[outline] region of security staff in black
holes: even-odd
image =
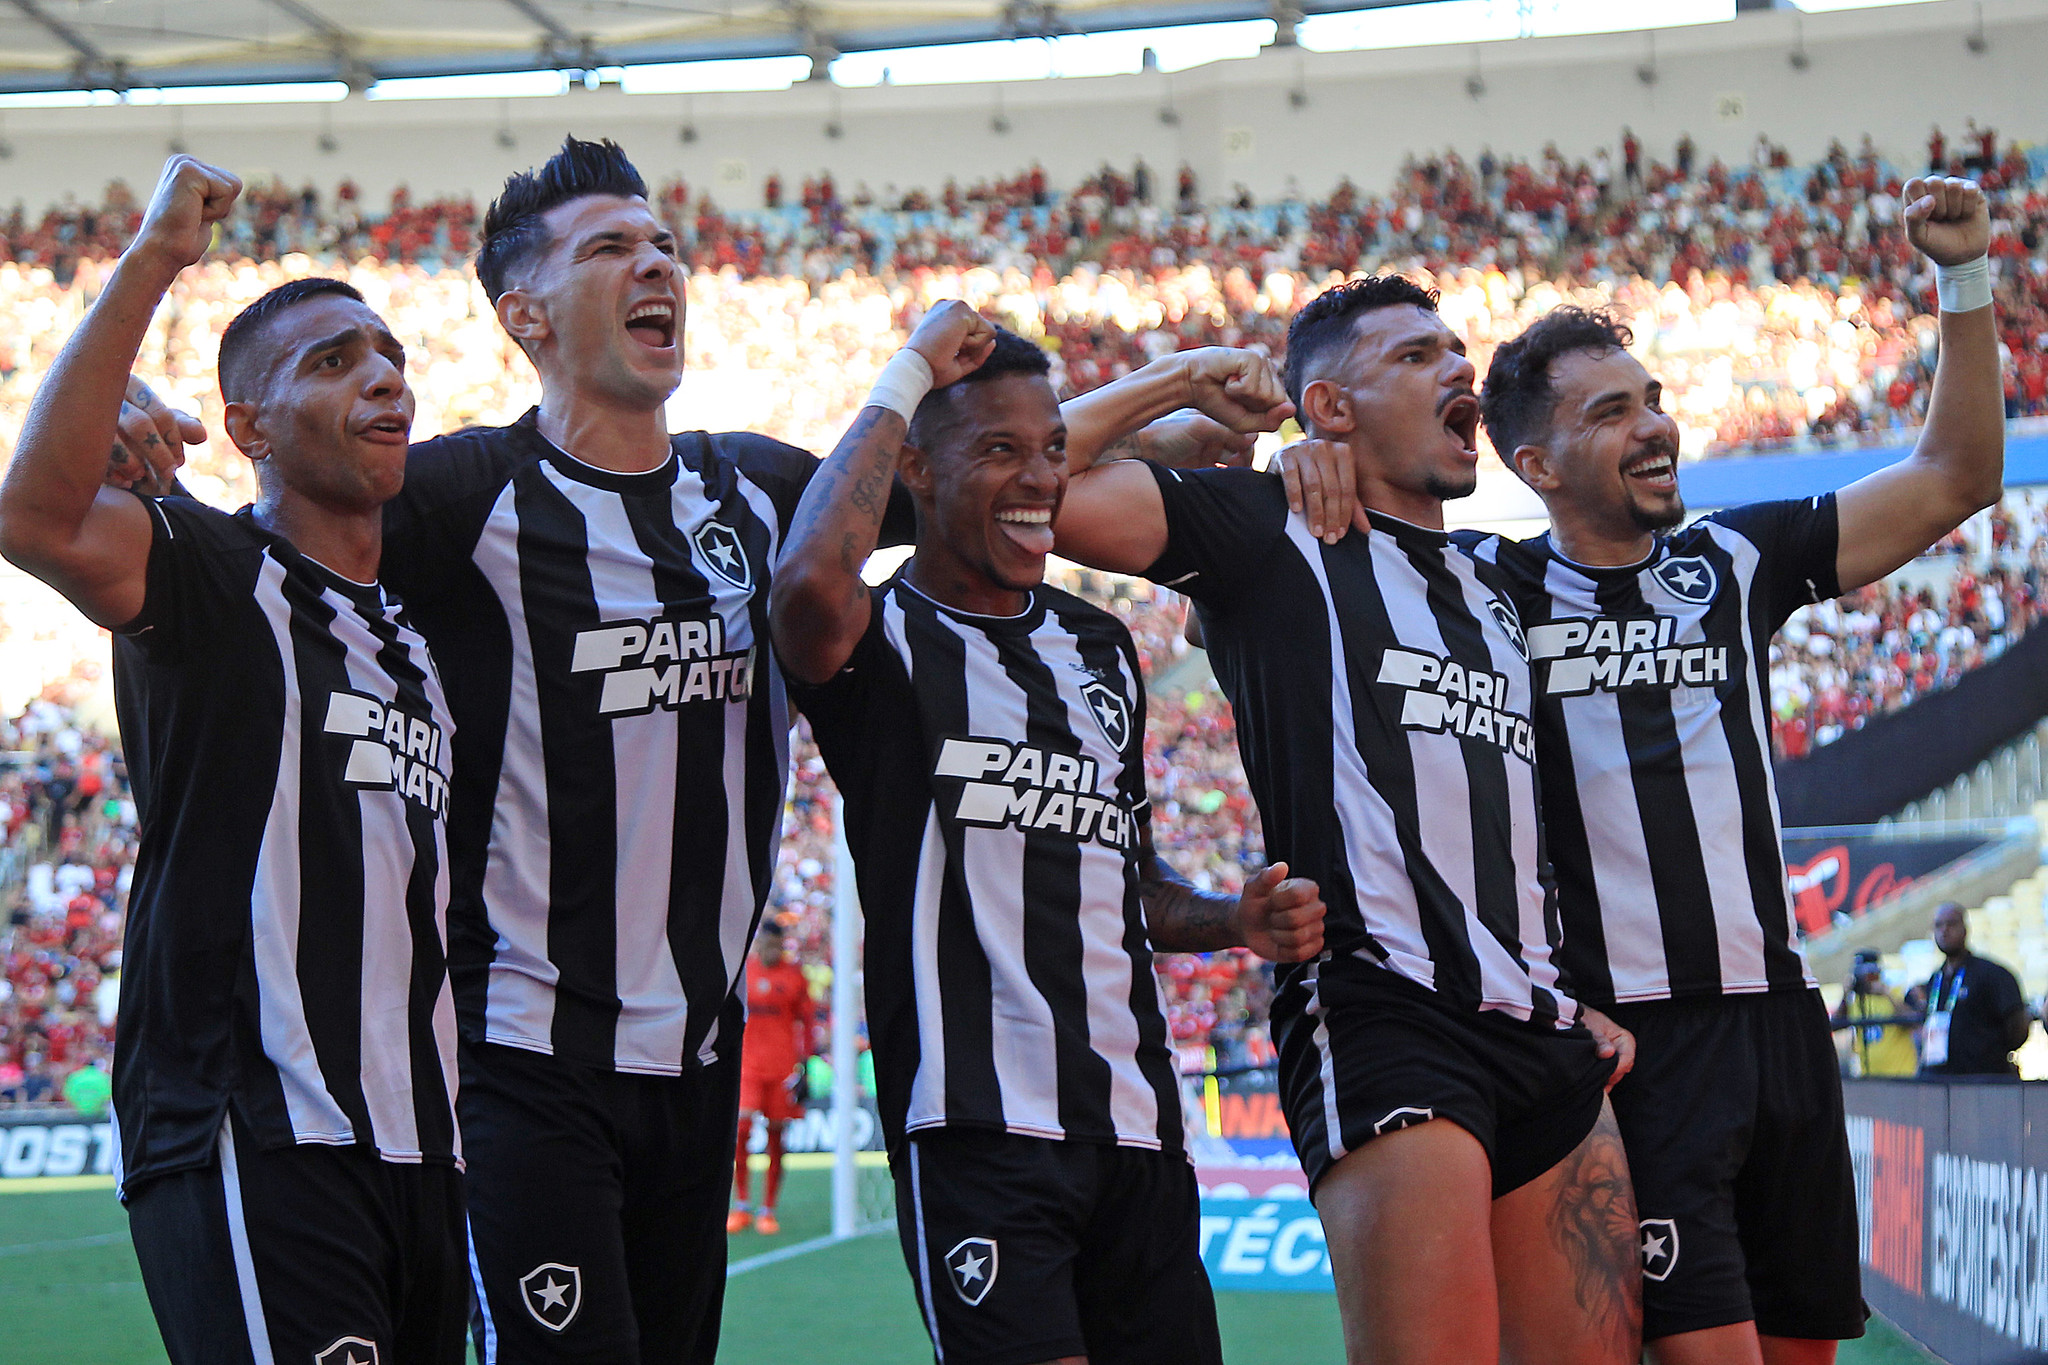
[[[952,302],[929,313],[805,494],[773,594],[777,650],[844,798],[866,919],[868,1014],[897,1191],[899,1235],[937,1359],[947,1365],[1025,1365],[1080,1356],[1102,1365],[1221,1362],[1214,1310],[1199,1252],[1199,1212],[1151,949],[1206,951],[1237,945],[1292,959],[1319,949],[1322,907],[1313,887],[1269,867],[1237,898],[1205,896],[1165,874],[1151,846],[1143,772],[1143,695],[1134,644],[1114,617],[1041,583],[1066,473],[1066,429],[1041,350]],[[917,554],[885,587],[860,582],[898,454],[920,514]]]
[[[113,1080],[120,1184],[148,1300],[176,1365],[461,1361],[468,1304],[455,1095],[454,1013],[445,964],[446,840],[452,725],[436,667],[396,601],[378,584],[382,507],[401,485],[413,406],[401,344],[347,283],[312,276],[263,295],[228,325],[218,355],[227,434],[256,464],[259,501],[232,516],[182,496],[141,497],[102,487],[130,369],[157,304],[182,268],[197,261],[240,190],[229,175],[178,155],[168,164],[137,238],[38,392],[0,499],[0,550],[120,635],[115,680],[124,742],[146,770]],[[182,432],[161,408],[123,441],[143,446],[152,484]]]
[[[2031,1023],[2020,986],[2008,968],[1967,951],[1968,914],[1958,903],[1946,902],[1935,910],[1932,937],[1946,958],[1938,971],[1909,995],[1908,1006],[1924,1016],[1920,1032],[1920,1076],[1992,1076],[2017,1079],[2018,1072],[2010,1054],[2025,1042]]]

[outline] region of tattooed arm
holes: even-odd
[[[1262,870],[1236,898],[1198,891],[1171,871],[1158,856],[1147,825],[1140,832],[1140,889],[1153,948],[1165,952],[1209,952],[1244,946],[1270,961],[1306,961],[1322,952],[1324,908],[1314,881],[1287,878],[1287,864],[1278,862]]]
[[[778,659],[791,675],[816,685],[829,681],[844,665],[869,625],[870,597],[859,571],[877,544],[898,458],[908,433],[907,418],[890,408],[871,402],[863,407],[832,453],[812,477],[795,511],[786,554],[776,573],[771,593],[771,626]],[[927,313],[908,343],[930,366],[934,388],[951,384],[980,365],[994,347],[994,328],[965,304],[950,300]]]

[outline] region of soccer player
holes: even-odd
[[[315,278],[280,285],[233,319],[220,342],[219,375],[229,436],[256,463],[259,502],[230,516],[180,496],[145,498],[104,487],[128,374],[157,304],[181,270],[198,261],[241,188],[229,174],[180,155],[170,159],[135,240],[37,393],[0,497],[0,550],[125,640],[118,656],[126,744],[150,774],[129,915],[115,1073],[120,1185],[146,1290],[173,1362],[462,1361],[468,1301],[455,1113],[455,1026],[444,956],[450,717],[425,644],[378,581],[382,508],[402,484],[413,405],[399,342],[347,283]]]
[[[1629,332],[1604,313],[1556,309],[1495,353],[1482,399],[1492,442],[1547,504],[1551,532],[1519,544],[1486,539],[1474,551],[1509,573],[1534,661],[1546,826],[1560,884],[1565,964],[1581,993],[1638,1036],[1638,1066],[1612,1096],[1637,1188],[1645,1284],[1645,1333],[1658,1362],[1831,1362],[1837,1339],[1862,1335],[1855,1205],[1838,1072],[1824,1005],[1798,950],[1781,850],[1768,732],[1769,638],[1799,605],[1848,593],[1896,569],[2000,495],[2003,453],[2000,362],[1986,264],[1990,222],[1983,194],[1967,180],[1914,180],[1905,187],[1907,235],[1938,270],[1940,352],[1927,421],[1910,456],[1831,495],[1726,509],[1686,527],[1676,474],[1679,436],[1658,383],[1628,351]]]
[[[1320,948],[1322,906],[1312,885],[1269,866],[1236,898],[1202,895],[1168,875],[1151,847],[1143,759],[1144,700],[1134,644],[1115,618],[1041,582],[1067,472],[1067,429],[1042,350],[950,301],[926,315],[804,497],[775,588],[771,620],[780,656],[843,797],[868,926],[865,972],[883,1121],[891,1149],[903,1248],[937,1358],[953,1365],[1023,1365],[1044,1361],[1215,1363],[1221,1358],[1211,1294],[1199,1254],[1199,1213],[1152,951],[1213,951],[1240,944],[1284,961],[1310,957]],[[899,454],[918,512],[917,554],[886,585],[870,589],[858,573],[880,534],[881,504]]]
[[[1454,545],[1443,529],[1442,504],[1475,488],[1478,405],[1462,344],[1437,316],[1434,295],[1399,277],[1370,277],[1324,292],[1296,317],[1288,338],[1287,390],[1309,435],[1328,442],[1353,473],[1369,529],[1318,539],[1288,507],[1281,479],[1240,469],[1173,471],[1140,460],[1106,463],[1074,477],[1055,527],[1061,554],[1110,570],[1139,573],[1193,597],[1216,670],[1236,712],[1240,746],[1271,854],[1319,884],[1330,907],[1324,957],[1284,969],[1274,1007],[1283,1105],[1326,1232],[1352,1362],[1634,1362],[1639,1352],[1637,1226],[1623,1154],[1602,1090],[1628,1065],[1629,1039],[1574,1001],[1557,966],[1558,912],[1539,825],[1530,674],[1520,625],[1500,574]]]
[[[728,1234],[753,1227],[766,1236],[781,1231],[775,1211],[783,1174],[784,1136],[787,1123],[803,1115],[797,1089],[806,1061],[813,1055],[817,1014],[802,967],[788,958],[785,941],[773,927],[759,937],[746,985],[747,1020],[742,1050],[738,1132],[734,1160],[735,1206],[726,1221]],[[749,1143],[754,1122],[763,1124],[767,1162],[759,1210],[749,1209]]]

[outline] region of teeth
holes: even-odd
[[[1020,509],[997,513],[995,518],[999,521],[1035,525],[1050,524],[1051,512],[1045,509],[1034,510]]]
[[[649,303],[632,310],[626,319],[628,323],[645,318],[672,319],[674,310],[671,305],[664,303]]]

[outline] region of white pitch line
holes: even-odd
[[[727,1274],[729,1279],[742,1274],[840,1243],[872,1235],[885,1229],[890,1224],[882,1222],[864,1227],[845,1237],[829,1234],[765,1252],[730,1265]]]

